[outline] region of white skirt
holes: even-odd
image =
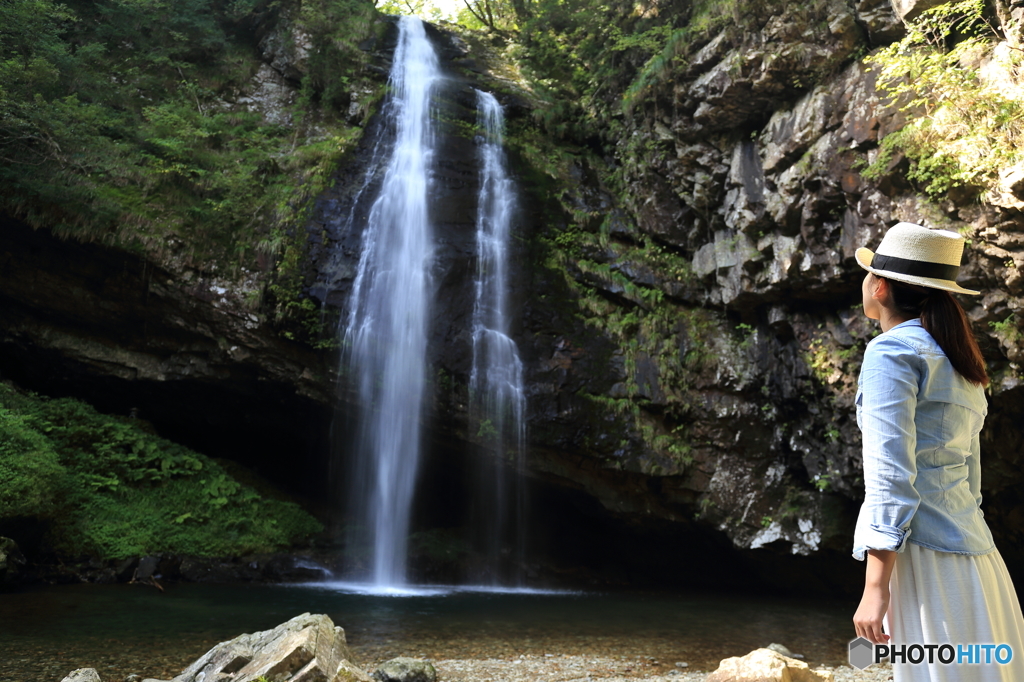
[[[893,646],[907,645],[912,660],[921,656],[909,646],[915,644],[950,644],[956,656],[952,664],[942,664],[939,658],[949,658],[950,649],[933,652],[933,663],[928,663],[927,652],[923,662],[917,664],[893,662],[894,682],[1024,682],[1024,619],[1011,579],[997,550],[981,556],[972,556],[936,551],[908,542],[903,552],[898,554],[890,582],[891,598],[885,625]],[[1013,656],[1007,664],[999,664],[996,659],[1006,659],[1007,649],[975,648],[975,644],[1008,645]]]

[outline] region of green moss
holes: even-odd
[[[89,554],[104,559],[167,552],[205,556],[218,556],[286,548],[321,530],[320,524],[295,504],[262,496],[255,489],[236,480],[214,460],[146,432],[137,421],[102,415],[84,403],[69,399],[52,400],[19,393],[7,385],[0,387],[0,520],[26,515],[48,520],[52,546],[70,556]]]
[[[542,233],[536,241],[537,260],[549,271],[549,277],[566,285],[568,294],[559,297],[573,316],[614,344],[622,360],[624,375],[620,397],[585,394],[585,398],[604,409],[629,419],[632,432],[654,453],[674,463],[676,472],[693,462],[688,425],[699,376],[716,362],[716,354],[724,343],[738,356],[751,344],[749,332],[732,335],[726,331],[734,326],[719,314],[703,308],[686,305],[670,297],[677,283],[693,281],[689,259],[671,248],[641,234],[636,242],[619,241],[611,234],[609,213],[597,214],[573,209],[571,197],[562,196],[565,223]],[[655,475],[664,468],[662,463],[645,460],[648,474]],[[634,270],[644,272],[639,284],[624,273]],[[612,261],[595,260],[592,254],[597,254]],[[651,398],[656,395],[657,405],[651,405]]]
[[[585,283],[575,282],[580,316],[586,325],[601,333],[618,346],[623,359],[626,398],[586,395],[588,399],[620,415],[631,417],[634,430],[651,450],[684,468],[693,462],[687,416],[691,409],[697,376],[714,361],[712,339],[719,327],[710,311],[675,304],[665,299],[657,289],[640,287],[630,282],[625,298],[637,302],[634,306],[613,304]],[[654,365],[663,402],[656,409],[658,414],[648,413],[646,396],[653,387],[639,384],[638,366],[641,359]],[[608,280],[621,284],[621,274],[613,273],[619,276]],[[657,295],[647,298],[640,292],[653,292]]]
[[[612,398],[608,396],[589,393],[584,392],[579,394],[584,398],[608,410],[623,416],[633,416],[638,418],[640,414],[640,406],[633,401],[627,398]]]

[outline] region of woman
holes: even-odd
[[[880,322],[882,333],[867,345],[856,398],[858,423],[862,431],[865,497],[855,529],[854,558],[867,561],[864,594],[854,618],[857,635],[879,645],[953,645],[938,653],[934,646],[921,663],[904,663],[893,657],[895,680],[1024,681],[1024,621],[1012,583],[981,512],[979,434],[988,408],[983,388],[988,384],[984,361],[962,308],[950,293],[977,294],[956,284],[964,242],[958,234],[901,222],[888,230],[875,254],[865,248],[857,249],[856,260],[867,272],[862,288],[864,315]],[[1008,651],[968,647],[975,644],[1009,645],[1012,659],[1002,665]]]

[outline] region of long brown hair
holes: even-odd
[[[922,325],[940,346],[956,371],[969,381],[977,385],[987,386],[989,382],[984,359],[963,308],[950,292],[942,290],[903,283],[886,278],[889,283],[894,307],[909,318],[920,316]]]

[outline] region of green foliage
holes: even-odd
[[[444,396],[450,395],[453,391],[455,387],[455,378],[441,366],[436,371],[434,383],[436,390],[436,394]]]
[[[481,29],[486,28],[499,34],[506,34],[518,30],[521,19],[526,18],[524,0],[466,0],[462,5],[457,15],[457,21],[468,28]]]
[[[615,127],[622,125],[611,118],[619,112],[621,91],[630,83],[638,66],[660,49],[684,7],[666,6],[655,10],[619,0],[599,5],[585,0],[534,0],[515,7],[515,15],[519,23],[516,54],[536,96],[545,103],[534,111],[538,123],[553,137],[584,140],[594,135],[615,139]]]
[[[1011,314],[1005,319],[1001,321],[994,321],[989,323],[990,327],[996,335],[1000,337],[1006,344],[1013,345],[1020,341],[1024,335],[1017,323],[1015,314]]]
[[[714,503],[709,497],[703,497],[699,500],[698,510],[694,515],[694,520],[698,521],[705,517],[716,505]]]
[[[738,345],[739,348],[745,350],[751,346],[754,338],[754,328],[752,325],[744,323],[740,323],[736,325],[736,330],[742,335],[742,339]]]
[[[372,33],[377,14],[370,3],[359,0],[319,0],[314,2],[301,2],[297,25],[309,35],[311,42],[308,59],[307,72],[302,84],[304,100],[300,102],[296,113],[301,116],[308,102],[320,103],[329,109],[347,105],[349,89],[360,73],[367,60],[365,53],[357,45]]]
[[[376,0],[375,5],[376,9],[382,13],[394,15],[411,15],[422,16],[426,18],[428,14],[434,14],[439,17],[441,11],[426,0]]]
[[[482,439],[488,439],[493,438],[499,435],[491,419],[484,419],[479,422],[476,437]]]
[[[590,260],[582,259],[577,262],[577,266],[583,274],[592,275],[594,280],[601,282],[605,290],[620,291],[622,296],[645,309],[649,309],[662,301],[665,294],[659,289],[641,286],[634,283],[617,269],[606,263],[600,263]]]
[[[280,333],[289,340],[301,340],[314,348],[322,350],[335,350],[340,346],[337,335],[338,315],[337,309],[326,307],[301,293],[298,279],[299,269],[297,264],[291,269],[281,268],[281,273],[288,276],[281,276],[268,286],[268,291],[275,297],[277,321],[287,320],[292,323],[290,329],[285,329]],[[304,253],[300,246],[288,249],[287,256]],[[287,266],[287,258],[282,261]]]
[[[89,553],[102,558],[120,558],[158,552],[214,556],[284,548],[320,530],[320,525],[294,503],[262,497],[252,488],[235,480],[214,460],[146,432],[137,421],[102,415],[86,404],[70,399],[48,399],[22,394],[0,384],[0,519],[26,515],[50,519],[52,544],[69,555]]]
[[[855,375],[857,368],[854,363],[861,355],[864,349],[857,345],[843,348],[838,346],[830,334],[826,331],[813,337],[808,341],[806,349],[802,351],[803,358],[815,378],[819,383],[832,385],[841,379],[848,381]]]
[[[909,118],[908,125],[884,138],[879,158],[865,170],[864,176],[869,179],[884,175],[895,153],[901,152],[909,158],[911,169],[906,175],[932,197],[938,197],[955,188],[966,187],[976,193],[997,185],[999,171],[1021,162],[1024,157],[1024,102],[1020,87],[990,84],[980,77],[976,65],[991,55],[999,35],[985,19],[984,0],[964,0],[931,9],[910,25],[906,37],[866,60],[879,71],[879,89],[886,95],[889,107],[899,107]],[[1005,64],[1009,71],[1016,71],[1020,64]]]
[[[588,400],[599,405],[608,410],[617,414],[625,416],[630,415],[639,418],[640,414],[640,408],[638,404],[630,399],[616,398],[612,398],[607,396],[588,393],[582,393],[581,395]]]
[[[662,31],[660,44],[650,43],[650,50],[653,54],[639,71],[636,77],[625,90],[622,98],[624,107],[628,110],[633,108],[649,91],[652,86],[662,81],[675,65],[697,44],[708,39],[728,25],[738,23],[737,16],[741,14],[740,0],[696,0],[686,24],[672,31]]]
[[[251,265],[258,249],[276,255],[284,233],[304,216],[305,203],[326,183],[326,175],[353,140],[349,128],[336,123],[316,144],[298,146],[300,127],[319,113],[322,125],[339,106],[347,106],[348,90],[366,59],[354,45],[369,32],[373,6],[359,0],[325,0],[303,3],[294,20],[312,42],[301,100],[293,111],[282,111],[277,124],[232,101],[247,89],[258,65],[243,28],[273,10],[285,13],[288,4],[251,0],[223,3],[212,0],[109,0],[97,3],[79,0],[60,5],[52,0],[7,0],[0,9],[0,210],[61,234],[205,262],[212,258],[232,267]]]
[[[34,429],[29,418],[0,406],[0,519],[27,516],[47,518],[59,509],[64,490],[67,473],[47,438]]]

